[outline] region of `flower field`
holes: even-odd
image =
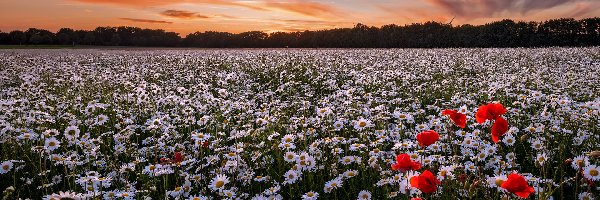
[[[588,48],[484,49],[309,50],[303,49],[265,50],[0,50],[0,191],[5,199],[352,199],[600,199],[600,48]]]

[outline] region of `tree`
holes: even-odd
[[[90,31],[90,32],[85,33],[85,35],[83,39],[83,43],[89,45],[95,45],[96,43],[96,38],[95,33]]]
[[[459,47],[528,47],[551,46],[593,46],[600,45],[600,17],[577,20],[570,18],[555,19],[542,22],[517,22],[508,19],[492,22],[482,25],[471,25],[467,24],[455,26],[448,24],[433,21],[403,25],[390,24],[379,27],[370,26],[360,23],[351,28],[336,28],[328,30],[266,33],[261,31],[251,31],[234,34],[226,32],[208,31],[191,33],[182,38],[178,33],[157,29],[144,29],[136,27],[99,27],[91,31],[62,28],[55,34],[47,30],[31,28],[24,32],[20,31],[13,31],[9,33],[0,33],[0,44],[64,44],[109,45],[134,46],[148,46],[152,47],[165,46],[172,47],[177,46],[211,48],[230,48],[235,47],[260,48],[264,47],[273,48],[294,47],[317,48],[408,48]]]
[[[73,29],[67,28],[61,28],[56,34],[58,39],[58,43],[64,45],[72,45],[79,43],[79,38],[77,34]]]
[[[5,44],[3,45],[10,44],[11,39],[9,33],[1,32],[0,30],[0,44]]]
[[[23,31],[13,31],[9,33],[9,37],[11,38],[11,44],[16,44],[20,45],[24,44],[27,40],[27,37]]]

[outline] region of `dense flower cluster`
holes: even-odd
[[[0,50],[0,189],[4,198],[61,199],[305,199],[481,199],[485,198],[588,199],[599,198],[600,164],[600,57],[600,48],[550,48],[544,49],[316,50],[50,50]]]

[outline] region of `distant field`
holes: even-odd
[[[599,48],[481,49],[285,49],[218,49],[210,50],[113,47],[94,48],[65,46],[0,46],[0,122],[0,187],[4,199],[32,198],[109,199],[176,199],[409,199],[417,197],[428,199],[579,199],[600,198],[600,65]]]

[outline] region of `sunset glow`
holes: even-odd
[[[351,27],[357,23],[378,26],[389,24],[408,24],[429,21],[450,22],[454,17],[453,24],[479,24],[507,18],[515,20],[537,21],[565,17],[580,18],[600,16],[600,2],[589,0],[510,0],[501,1],[489,0],[377,0],[373,1],[363,0],[339,0],[317,1],[285,0],[242,0],[238,1],[218,0],[25,0],[1,0],[0,5],[0,31],[22,30],[32,27],[56,31],[62,27],[78,29],[93,29],[99,26],[132,26],[146,28],[158,28],[179,33],[183,36],[196,31],[224,31],[236,33],[255,30],[267,32],[313,30],[347,27]]]

